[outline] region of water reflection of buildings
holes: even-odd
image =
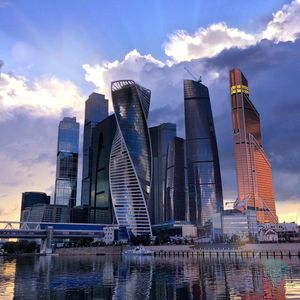
[[[289,260],[285,261],[270,259],[229,259],[213,258],[209,259],[178,257],[146,258],[99,257],[28,257],[16,259],[14,281],[14,293],[15,299],[118,299],[168,299],[172,300],[179,299],[275,299],[286,299],[287,286],[293,292],[298,288],[291,285],[299,275],[298,260]],[[7,272],[4,267],[0,267],[0,281]],[[288,282],[290,276],[295,276]]]
[[[152,257],[125,257],[123,261],[118,270],[118,275],[116,279],[116,283],[112,299],[127,299],[138,300],[140,299],[145,300],[149,299],[152,280]]]
[[[236,299],[285,299],[285,289],[284,285],[285,279],[284,275],[285,270],[276,264],[272,266],[273,272],[277,274],[276,281],[268,274],[266,266],[256,261],[219,259],[205,260],[181,258],[183,259],[173,258],[167,258],[156,261],[156,265],[153,272],[153,279],[151,293],[152,299]]]
[[[10,295],[12,295],[14,290],[15,284],[14,277],[15,279],[16,266],[15,261],[8,260],[4,260],[4,259],[0,257],[0,299],[2,300],[11,299]]]
[[[124,295],[128,295],[128,299],[149,299],[152,279],[152,265],[147,259],[129,260],[125,260],[120,257],[111,259],[110,258],[94,257],[25,257],[16,260],[15,266],[16,270],[15,274],[14,299],[55,299],[59,300],[64,299],[124,299]]]

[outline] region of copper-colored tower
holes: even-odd
[[[238,199],[235,207],[241,210],[247,209],[256,211],[257,219],[259,223],[277,223],[278,219],[276,214],[274,194],[272,179],[272,170],[271,165],[262,147],[262,139],[260,125],[260,117],[258,112],[250,100],[249,95],[248,82],[241,71],[237,68],[230,71],[230,88],[232,103],[232,116],[236,158],[236,164],[238,191]]]

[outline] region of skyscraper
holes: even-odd
[[[76,206],[77,182],[78,160],[79,129],[79,123],[76,122],[76,118],[74,116],[73,118],[65,117],[59,124],[58,132],[57,155],[56,177],[55,188],[55,196],[54,203],[58,205],[66,205],[70,207]]]
[[[151,92],[131,80],[113,81],[111,86],[112,90],[112,99],[117,125],[116,133],[113,141],[110,159],[110,185],[113,205],[116,218],[119,225],[127,228],[128,232],[137,235],[152,234],[150,221],[147,207],[149,200],[149,196],[151,184],[151,149],[150,138],[147,121],[150,103]]]
[[[165,192],[165,221],[169,221],[173,220],[178,221],[186,221],[189,219],[188,214],[188,192],[187,181],[186,166],[185,147],[185,143],[184,139],[178,137],[174,137],[169,144],[167,155],[166,175]]]
[[[221,179],[218,152],[215,132],[208,88],[199,81],[188,80],[184,80],[184,94],[185,116],[186,138],[186,146],[187,168],[188,180],[190,221],[199,227],[209,223],[213,214],[223,209],[223,201]]]
[[[165,186],[166,166],[168,146],[170,142],[176,135],[176,124],[164,123],[154,127],[149,128],[150,133],[152,150],[152,181],[149,208],[150,219],[152,224],[157,224],[162,223],[167,220],[165,220],[165,201],[164,203],[165,195]]]
[[[84,205],[89,204],[90,191],[91,161],[91,153],[92,133],[92,129],[100,122],[105,119],[108,115],[108,101],[104,95],[96,93],[92,93],[89,97],[85,104],[85,120],[84,127],[83,150],[83,158],[82,177],[81,204]]]
[[[115,115],[111,115],[102,121],[93,128],[92,133],[91,174],[91,185],[89,209],[89,223],[108,224],[113,223],[114,215],[111,196],[109,178],[109,163],[112,145],[116,130],[116,122]]]
[[[262,140],[260,124],[260,115],[251,101],[249,95],[248,81],[240,70],[236,68],[230,71],[230,82],[232,106],[232,117],[236,159],[236,166],[238,190],[238,200],[236,207],[242,209],[256,210],[257,220],[261,223],[278,223],[275,207],[275,203],[272,179],[272,172],[271,165],[262,147]]]

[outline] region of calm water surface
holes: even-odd
[[[300,262],[299,258],[271,259],[213,259],[173,257],[156,258],[146,257],[142,258],[106,257],[93,256],[87,257],[64,257],[21,257],[12,259],[6,258],[0,258],[0,299],[125,299],[136,299],[140,300],[155,299],[300,299]]]

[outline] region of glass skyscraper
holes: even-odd
[[[79,133],[79,123],[76,122],[76,118],[74,117],[72,118],[66,117],[59,123],[58,133],[57,156],[56,176],[55,189],[55,196],[54,203],[60,205],[66,205],[70,207],[76,206],[77,183],[78,161]]]
[[[154,127],[149,128],[150,133],[152,150],[152,181],[149,208],[150,219],[152,224],[157,224],[165,222],[165,185],[166,167],[168,146],[170,142],[176,135],[176,124],[168,123],[164,123]]]
[[[116,124],[115,115],[111,115],[95,126],[92,131],[91,174],[91,185],[89,209],[89,223],[106,224],[110,224],[114,222],[114,215],[111,196],[109,178],[109,163],[112,145],[116,130]]]
[[[166,175],[165,194],[165,221],[169,221],[173,220],[178,221],[189,221],[188,212],[188,194],[187,181],[186,166],[185,147],[185,143],[184,139],[178,137],[174,137],[169,144],[167,155]]]
[[[190,221],[198,226],[203,226],[210,223],[213,213],[220,212],[223,208],[223,201],[221,179],[218,152],[215,132],[208,88],[199,81],[188,80],[184,80],[184,95],[185,117],[186,141],[187,172],[188,176],[189,206]]]
[[[108,101],[104,95],[96,93],[92,93],[89,97],[85,104],[85,119],[84,126],[83,149],[83,155],[82,178],[81,201],[81,205],[85,205],[89,204],[90,194],[90,187],[91,165],[91,159],[92,151],[91,147],[92,139],[92,129],[100,122],[105,119],[108,115]]]
[[[274,193],[272,179],[272,170],[271,165],[262,147],[262,138],[260,124],[260,115],[251,101],[249,97],[249,93],[248,82],[242,72],[237,68],[230,71],[230,83],[232,106],[232,117],[236,159],[236,166],[238,190],[238,201],[235,207],[242,210],[247,209],[256,211],[257,220],[261,223],[277,223],[278,219],[276,214]]]
[[[113,207],[118,224],[127,228],[128,232],[134,235],[152,235],[151,226],[147,206],[149,202],[149,198],[151,183],[151,149],[150,136],[148,128],[147,121],[149,111],[151,91],[130,80],[114,81],[111,86],[112,90],[112,99],[117,125],[116,133],[113,141],[110,159],[110,184]]]

